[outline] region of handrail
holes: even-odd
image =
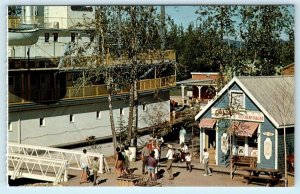
[[[25,156],[37,156],[39,157],[51,159],[66,160],[69,169],[80,170],[81,170],[80,162],[80,158],[83,154],[82,151],[76,150],[72,150],[56,148],[39,146],[34,145],[30,145],[13,143],[9,143],[8,146],[8,153],[11,154],[22,154]],[[99,173],[103,174],[104,173],[103,169],[104,169],[106,173],[110,171],[107,163],[105,158],[103,154],[94,153],[92,152],[88,152],[87,154],[89,163],[91,164],[94,157],[98,157],[99,159]]]

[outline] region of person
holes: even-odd
[[[141,156],[142,162],[142,172],[143,176],[145,174],[145,170],[147,162],[147,160],[150,154],[150,150],[148,144],[147,142],[142,150]]]
[[[185,142],[185,139],[186,131],[182,126],[181,129],[179,132],[179,144],[181,144]]]
[[[173,146],[170,144],[168,144],[167,147],[168,147],[168,151],[166,155],[167,160],[168,158],[167,163],[167,170],[169,174],[169,180],[173,180],[174,178],[172,170],[173,157],[174,153]]]
[[[160,146],[156,145],[153,151],[154,151],[154,157],[157,163],[155,170],[155,174],[159,173],[158,172],[158,167],[160,154],[159,151],[159,147]]]
[[[115,169],[118,177],[122,176],[123,174],[123,167],[125,159],[122,153],[121,152],[119,147],[116,148],[116,152],[115,159],[116,157],[115,164]]]
[[[204,176],[209,176],[207,175],[211,176],[212,175],[209,168],[208,164],[209,162],[209,153],[208,153],[206,148],[204,148],[203,160],[205,173]]]
[[[183,162],[185,161],[185,157],[186,153],[188,153],[189,152],[188,147],[188,146],[183,143],[182,142],[179,149],[180,153],[180,158],[182,163]]]
[[[93,178],[93,185],[95,186],[96,185],[97,175],[97,174],[99,170],[99,164],[98,157],[94,157],[94,160],[92,164]]]
[[[80,161],[80,165],[82,170],[81,173],[80,184],[83,183],[88,182],[88,172],[86,172],[90,170],[88,168],[89,164],[88,157],[86,153],[87,153],[87,150],[85,149],[83,149],[83,154],[81,156]]]
[[[186,166],[187,167],[187,171],[190,171],[191,173],[192,169],[191,160],[192,158],[190,153],[188,151],[185,156]]]
[[[124,168],[124,172],[127,174],[131,174],[129,173],[130,163],[130,159],[129,161],[130,156],[132,153],[129,149],[128,145],[127,147],[126,145],[124,150],[125,154],[125,159]]]
[[[156,178],[155,169],[157,165],[157,162],[155,158],[154,159],[155,152],[153,151],[152,150],[148,158],[147,159],[147,167],[149,179],[147,180],[156,181]]]

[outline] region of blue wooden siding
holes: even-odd
[[[275,127],[270,121],[270,120],[265,117],[265,121],[261,125],[260,142],[257,142],[261,144],[260,149],[261,147],[260,154],[260,162],[257,167],[270,168],[275,168],[275,135],[268,137],[271,139],[272,143],[272,154],[271,159],[267,160],[264,155],[264,142],[267,137],[268,136],[263,135],[264,132],[270,132],[274,134],[275,134]],[[226,163],[221,159],[225,156],[224,155],[221,150],[221,145],[220,140],[225,128],[228,127],[228,121],[223,120],[219,120],[218,125],[219,130],[218,137],[218,158],[219,164],[217,165],[223,165]],[[226,108],[230,105],[229,104],[228,92],[227,91],[211,106],[214,107],[222,108]],[[244,93],[246,95],[245,98],[245,108],[248,110],[256,111],[260,111],[259,109],[251,99]],[[235,83],[230,87],[228,91],[233,90],[245,92]],[[204,113],[202,117],[199,119],[206,118],[210,118],[211,116],[211,109],[208,109],[206,113]]]
[[[283,129],[279,129],[278,132],[278,169],[284,171],[284,140]],[[286,131],[287,150],[287,155],[294,154],[295,139],[294,132],[294,128],[287,128]]]

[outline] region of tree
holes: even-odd
[[[239,11],[240,13],[242,22],[240,24],[240,34],[243,41],[245,50],[244,55],[255,65],[258,70],[257,75],[274,75],[276,71],[276,67],[283,66],[286,60],[282,55],[291,56],[293,52],[293,31],[294,25],[293,18],[289,10],[289,6],[275,5],[261,5],[257,6],[242,6]],[[288,36],[289,41],[285,42],[281,37],[285,32]],[[289,56],[289,61],[292,59]]]
[[[138,121],[137,116],[138,99],[137,84],[140,79],[138,73],[139,67],[146,63],[141,58],[142,53],[154,54],[160,56],[160,52],[150,52],[158,48],[160,42],[159,35],[159,18],[156,13],[156,9],[152,6],[97,6],[94,18],[90,18],[84,17],[83,22],[77,24],[76,27],[83,29],[86,34],[95,38],[96,42],[71,43],[71,48],[65,56],[67,62],[74,67],[81,67],[84,73],[81,79],[78,79],[81,85],[101,81],[102,78],[107,87],[111,127],[113,137],[114,147],[117,147],[116,132],[114,124],[112,96],[124,88],[129,89],[129,106],[128,129],[128,143],[132,139],[137,129],[137,125]],[[118,37],[117,43],[115,43],[114,37]],[[115,59],[116,63],[111,59]]]

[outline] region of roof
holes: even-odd
[[[294,76],[243,76],[241,77],[235,77],[216,95],[215,99],[208,104],[195,116],[195,120],[199,119],[214,103],[218,99],[226,92],[229,87],[236,83],[244,92],[256,105],[271,122],[278,128],[282,128],[285,122],[286,127],[294,126],[295,120],[295,108],[294,104],[295,90]],[[286,122],[283,121],[286,119]]]
[[[283,67],[282,66],[282,70],[284,70],[294,66],[294,63],[292,63]]]
[[[197,80],[190,78],[191,79],[183,80],[175,83],[178,85],[179,84],[184,84],[189,86],[193,86],[193,85],[197,86],[208,85],[208,86],[212,85],[216,85],[216,84],[213,79]]]

